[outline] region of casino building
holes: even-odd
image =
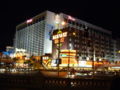
[[[105,36],[102,31],[93,30],[86,28],[88,29],[83,30],[72,27],[68,27],[70,26],[67,27],[63,29],[54,30],[53,33],[53,38],[52,36],[53,41],[52,46],[53,44],[53,57],[54,59],[58,58],[58,49],[60,52],[60,58],[62,59],[61,63],[63,64],[67,64],[69,62],[74,65],[78,64],[79,61],[84,60],[92,60],[94,59],[96,61],[100,61],[104,59],[108,59],[111,58],[107,56],[111,56],[113,52],[111,50],[112,45],[110,48],[111,43],[110,42],[111,37],[110,36],[106,37],[108,36]],[[110,33],[106,33],[106,35],[108,34],[109,35],[109,34]]]
[[[44,11],[46,12],[41,13],[38,15],[27,20],[16,26],[16,31],[14,43],[15,51],[18,49],[22,49],[26,50],[27,53],[31,55],[37,56],[41,56],[46,54],[47,53],[52,53],[52,42],[50,38],[51,35],[50,35],[53,29],[55,29],[54,20],[56,14],[52,12],[48,11]]]
[[[114,54],[113,49],[114,51],[114,46],[112,40],[112,32],[97,26],[89,23],[82,20],[63,13],[56,14],[56,13],[50,11],[46,11],[42,13],[41,13],[38,15],[18,25],[17,24],[15,38],[14,47],[19,49],[23,49],[31,55],[34,55],[39,56],[44,55],[47,53],[51,53],[53,57],[54,60],[55,58],[56,60],[58,51],[57,49],[59,45],[60,49],[60,57],[64,57],[69,56],[73,59],[72,63],[73,62],[77,63],[78,62],[73,60],[75,59],[78,60],[91,60],[93,59],[97,61],[98,60],[104,59],[113,60],[114,58]],[[57,43],[61,42],[60,43],[60,44]],[[68,54],[70,55],[65,55]],[[52,41],[53,39],[53,43]]]

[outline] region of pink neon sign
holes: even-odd
[[[69,18],[70,20],[75,21],[75,18],[74,18],[70,16],[68,16],[68,20]]]
[[[30,19],[26,21],[28,22],[26,23],[30,23],[34,20]]]

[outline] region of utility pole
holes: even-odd
[[[59,40],[58,43],[58,57],[57,61],[58,73],[58,78],[59,76],[59,70],[60,58],[60,38],[57,40]]]
[[[95,56],[96,58],[95,53],[96,55],[95,50],[95,38],[94,40],[95,36],[94,35],[93,40],[93,54],[92,67],[93,73],[92,77],[94,77],[95,71],[94,72],[95,68],[94,62],[95,60]]]
[[[66,23],[62,21],[61,20],[60,16],[58,15],[56,15],[55,20],[55,24],[57,25],[58,33],[60,30],[60,25],[64,26]],[[60,57],[60,46],[61,48],[60,36],[58,39],[58,55],[57,62],[58,74],[58,78],[59,76],[59,65],[61,60]]]
[[[70,69],[69,71],[70,63],[70,49],[69,47],[69,52],[68,63],[68,79],[69,77],[70,72],[69,74]]]
[[[95,69],[94,63],[95,59],[95,50],[94,48],[93,55],[92,65],[93,73],[93,77],[95,73],[94,69]]]
[[[58,78],[59,76],[59,70],[60,58],[60,46],[61,48],[60,44],[61,46],[60,41],[60,36],[58,39],[58,57],[57,62],[58,74]],[[58,32],[60,31],[60,27],[59,23],[57,24]]]

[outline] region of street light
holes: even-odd
[[[63,21],[61,23],[62,26],[66,25],[66,23],[67,22]]]
[[[96,59],[96,53],[95,44],[95,40],[93,36],[93,57],[92,64],[92,68],[93,72],[92,77],[94,77],[95,71],[95,67],[94,62]]]
[[[120,50],[118,50],[118,53],[120,53]]]

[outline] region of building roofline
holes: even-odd
[[[46,15],[47,12],[51,12],[47,10],[33,17],[31,17],[32,20],[32,18],[36,19],[40,18],[42,16]],[[17,25],[16,28],[17,29],[22,26],[27,24],[26,23],[27,20]]]
[[[80,23],[87,25],[85,26],[90,26],[90,27],[103,32],[110,34],[112,34],[112,31],[110,31],[99,26],[95,25],[94,25],[83,20],[79,19],[75,17],[75,18],[79,24]],[[47,10],[31,18],[37,19],[42,16],[46,15],[47,12],[52,12],[48,10]],[[22,26],[25,25],[26,25],[26,21],[25,21],[21,23],[16,26],[16,30],[17,29]],[[67,17],[68,15],[63,13],[59,13],[59,14],[63,14],[63,16]],[[54,13],[54,12],[53,11],[53,13]]]
[[[87,25],[85,26],[90,26],[91,28],[95,28],[97,30],[110,34],[112,34],[112,31],[110,31],[99,26],[95,25],[92,24],[83,20],[79,19],[75,17],[74,17],[77,21],[77,22]],[[62,14],[66,17],[69,15],[62,13],[59,14]]]

